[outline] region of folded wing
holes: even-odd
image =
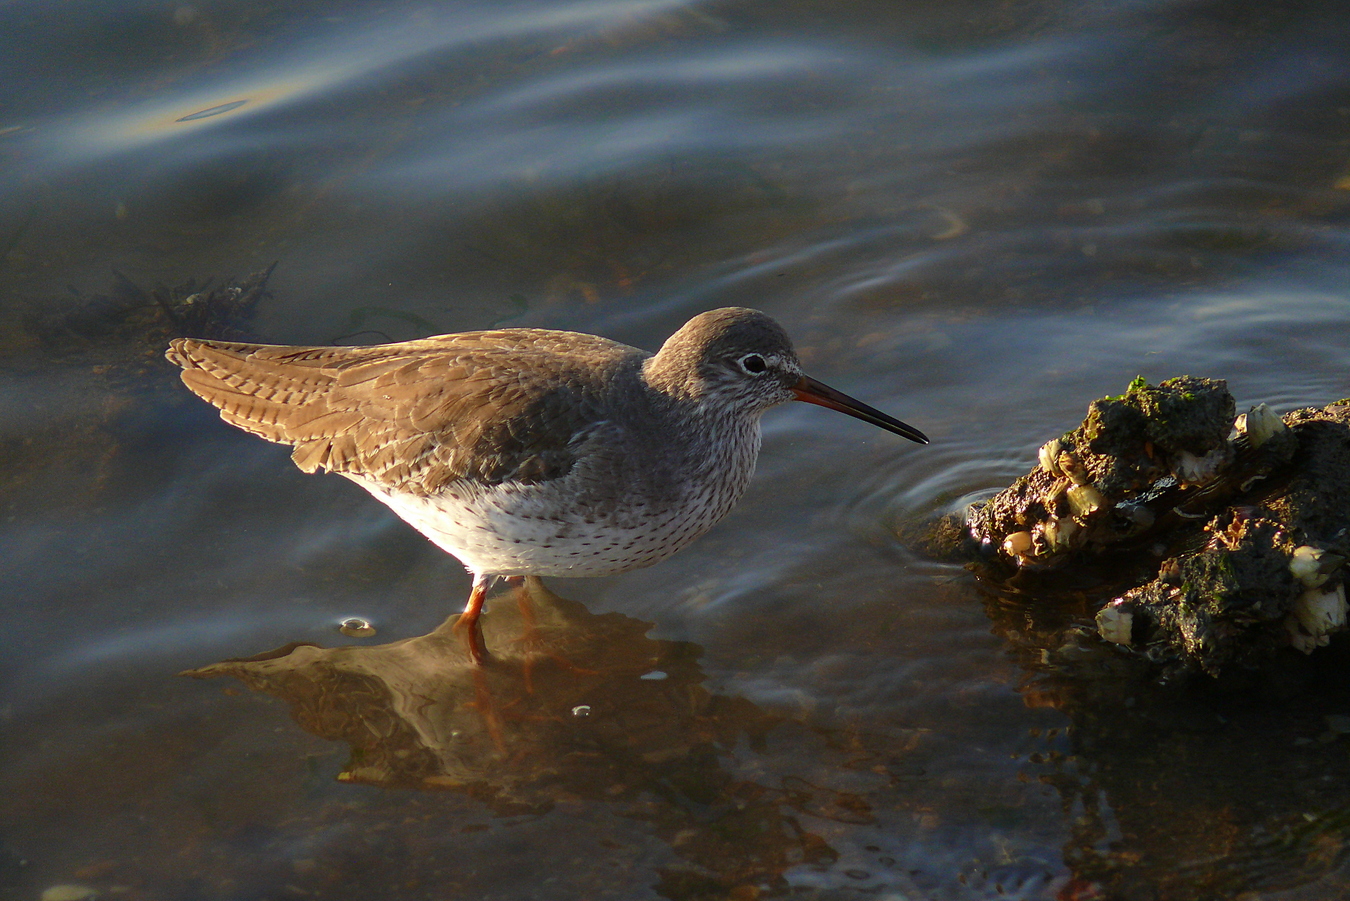
[[[422,495],[434,494],[453,481],[469,480],[493,485],[509,481],[535,483],[564,476],[574,466],[576,445],[598,424],[589,395],[600,390],[599,371],[638,352],[597,337],[582,366],[552,352],[549,331],[512,329],[493,332],[466,333],[372,347],[289,347],[187,339],[174,340],[166,356],[183,369],[182,380],[191,390],[218,408],[224,421],[270,441],[293,446],[294,463],[307,473],[323,469]]]

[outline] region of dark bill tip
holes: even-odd
[[[803,376],[792,388],[797,400],[815,404],[844,413],[921,444],[928,444],[929,440],[922,432],[833,388],[807,376]]]

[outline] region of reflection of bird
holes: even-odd
[[[614,574],[654,564],[695,540],[728,512],[748,484],[760,446],[759,418],[766,409],[795,398],[841,411],[920,443],[928,442],[921,432],[802,374],[790,340],[778,324],[758,311],[728,307],[693,317],[653,355],[603,338],[578,333],[533,329],[470,332],[371,347],[291,347],[176,339],[168,352],[189,388],[219,408],[225,421],[275,442],[293,445],[293,461],[306,473],[321,468],[349,477],[466,565],[475,581],[460,621],[476,661],[485,655],[475,621],[494,577],[528,575],[580,576]]]

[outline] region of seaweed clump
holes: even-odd
[[[1229,665],[1258,665],[1289,646],[1309,654],[1347,626],[1343,565],[1350,542],[1350,402],[1294,411],[1280,418],[1262,404],[1239,416],[1224,381],[1184,376],[1151,385],[1137,378],[1122,395],[1093,401],[1081,426],[1041,446],[1036,467],[994,498],[970,508],[955,542],[948,522],[946,545],[971,557],[983,575],[1032,593],[1093,560],[1130,575],[1122,587],[1120,576],[1094,619],[1099,638],[1139,655],[1170,672],[1199,670],[1216,676]]]
[[[195,337],[238,341],[252,339],[251,321],[259,302],[270,296],[267,285],[276,264],[240,279],[198,281],[193,278],[174,286],[159,284],[146,289],[114,269],[112,286],[105,292],[77,298],[75,305],[51,312],[48,304],[24,317],[25,331],[35,339],[47,357],[110,366],[115,369],[142,368],[146,361],[160,362],[164,346],[174,337]]]

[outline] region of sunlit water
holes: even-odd
[[[1077,424],[1091,398],[1180,373],[1226,378],[1239,405],[1316,406],[1350,394],[1346,248],[1350,187],[1349,18],[1334,4],[1151,3],[883,4],[620,2],[233,5],[11,4],[0,10],[0,449],[6,459],[0,558],[7,620],[0,742],[0,896],[147,899],[408,898],[1240,898],[1340,898],[1349,880],[1345,743],[1324,717],[1350,714],[1341,647],[1297,665],[1287,687],[1171,694],[1109,677],[1074,681],[1041,664],[1046,639],[1091,612],[1017,603],[912,547],[915,525],[994,491],[1028,469],[1040,442]],[[276,262],[269,294],[244,328],[266,342],[366,343],[502,324],[573,328],[652,348],[694,312],[725,304],[756,305],[786,324],[811,374],[925,430],[924,448],[812,406],[770,411],[757,481],[735,513],[700,542],[659,567],[607,579],[550,582],[533,656],[511,597],[497,597],[485,619],[504,666],[484,677],[436,630],[468,594],[463,570],[343,479],[300,475],[284,451],[232,430],[180,388],[156,346],[90,300],[112,291],[116,271],[143,288],[246,276]],[[357,650],[296,654],[211,682],[175,674],[298,642]],[[349,639],[337,626],[351,615],[370,619],[378,635]]]

